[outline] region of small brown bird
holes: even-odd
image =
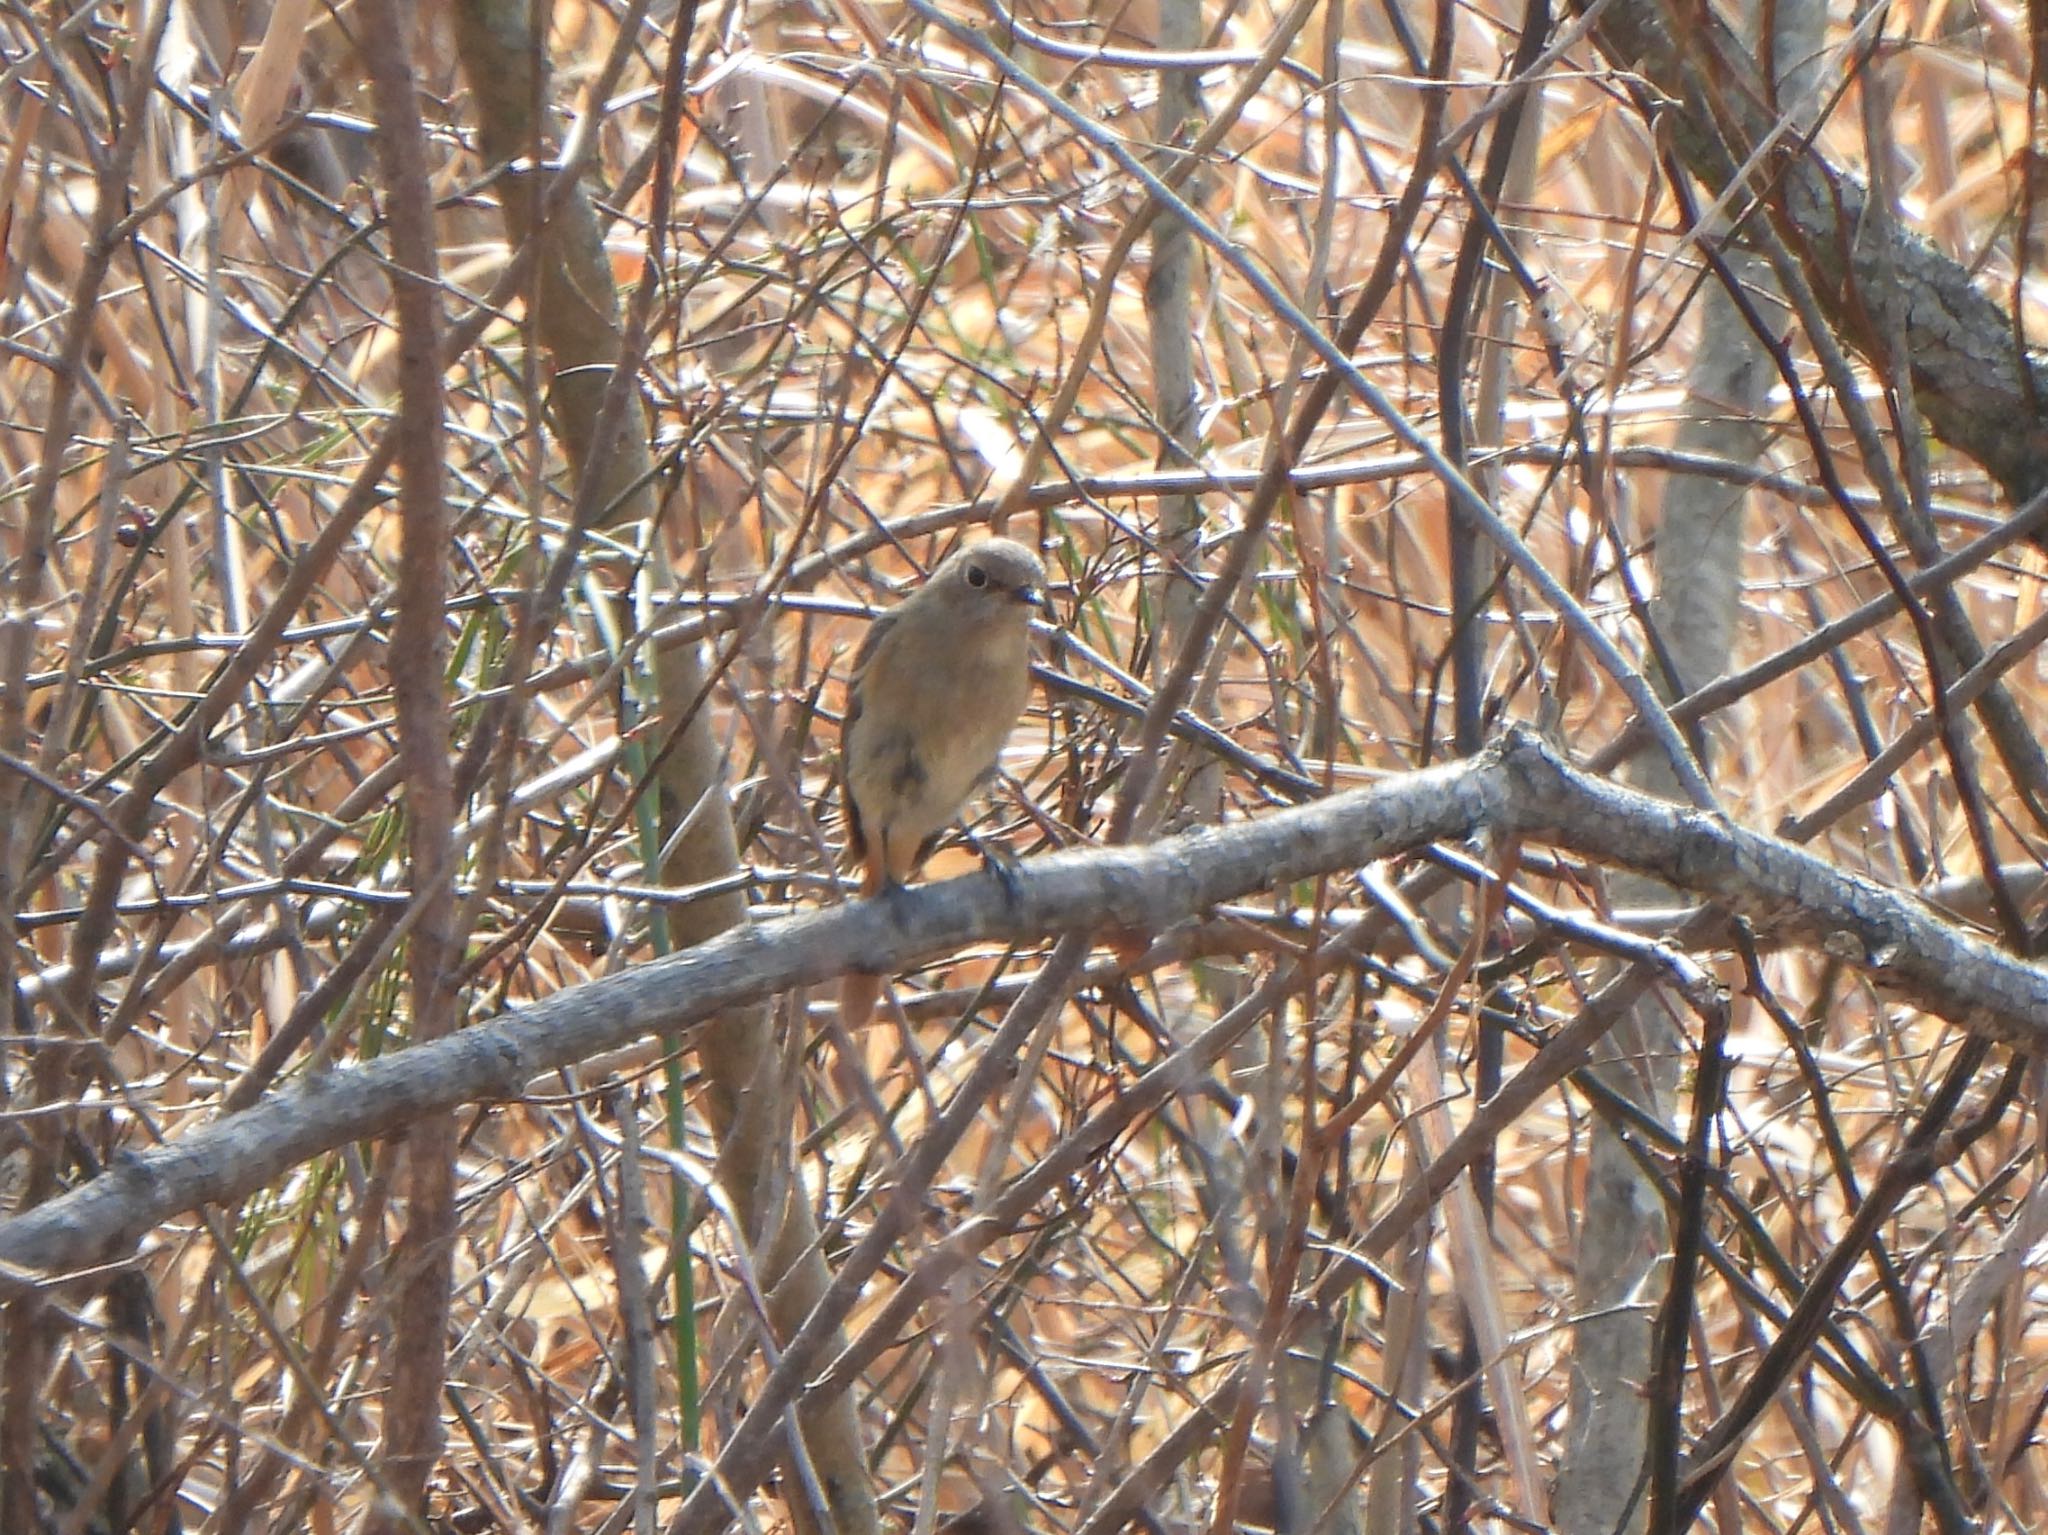
[[[842,734],[841,770],[850,859],[860,866],[862,894],[871,896],[901,884],[914,872],[980,781],[991,771],[1028,698],[1030,681],[1030,618],[1044,603],[1045,568],[1030,549],[1009,539],[993,538],[955,550],[914,594],[874,622],[856,657]],[[851,972],[841,986],[841,1019],[850,1029],[866,1021],[879,994],[879,977]]]

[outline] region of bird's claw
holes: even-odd
[[[1001,885],[1008,903],[1014,907],[1021,902],[1023,893],[1020,878],[1021,861],[1013,851],[1001,845],[976,839],[975,846],[989,872],[993,873]]]

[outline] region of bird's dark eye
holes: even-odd
[[[970,565],[966,568],[965,579],[970,586],[977,589],[985,588],[989,582],[989,577],[985,569],[978,565]]]

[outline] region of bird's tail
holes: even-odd
[[[839,1017],[841,1024],[849,1035],[856,1034],[871,1020],[879,1000],[883,979],[880,975],[858,971],[848,971],[841,978],[839,996]]]

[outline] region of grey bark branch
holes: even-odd
[[[1868,186],[1828,163],[1797,134],[1783,134],[1754,84],[1755,66],[1729,26],[1709,9],[1676,30],[1657,0],[1617,0],[1603,8],[1593,33],[1600,51],[1661,93],[1659,131],[1714,198],[1734,205],[1744,167],[1756,161],[1754,185],[1769,199],[1773,222],[1751,222],[1746,238],[1764,251],[1802,318],[1810,341],[1825,359],[1838,338],[1879,370],[1909,379],[1913,399],[1934,434],[1984,467],[2018,506],[2048,486],[2048,422],[2039,403],[2048,396],[2048,375],[2010,313],[1974,283],[1971,273],[1896,220],[1875,219]],[[2014,700],[2002,687],[1986,691],[1978,709],[2029,810],[2042,819],[2048,760]],[[1940,644],[1962,668],[1977,665],[1983,650],[1958,610],[1938,593],[1931,605]],[[1900,496],[1890,495],[1888,509],[1919,564],[1940,557],[1929,527]],[[1873,473],[1884,474],[1885,455],[1868,429],[1863,454]],[[1835,388],[1842,389],[1846,368],[1834,367]]]
[[[2048,426],[2039,403],[2048,397],[2048,368],[2020,347],[2020,332],[2007,312],[1972,281],[1970,272],[1902,225],[1891,225],[1882,251],[1862,235],[1868,188],[1803,146],[1795,135],[1781,140],[1766,159],[1767,176],[1784,178],[1778,198],[1803,235],[1801,258],[1832,324],[1860,353],[1884,356],[1883,338],[1875,334],[1862,296],[1876,284],[1897,285],[1907,356],[1922,412],[1938,437],[1984,466],[2017,505],[2048,485]],[[1758,94],[1748,88],[1755,66],[1732,29],[1710,8],[1685,8],[1683,29],[1672,28],[1673,11],[1654,0],[1611,0],[1593,27],[1598,48],[1617,66],[1642,76],[1662,99],[1658,122],[1688,169],[1717,196],[1732,184],[1742,158],[1715,128],[1716,115],[1736,126],[1750,144],[1763,143],[1775,126]]]
[[[731,931],[688,952],[605,977],[499,1019],[279,1094],[162,1147],[125,1158],[104,1176],[0,1224],[0,1297],[123,1257],[152,1227],[199,1206],[243,1198],[303,1161],[354,1140],[387,1136],[436,1111],[518,1097],[536,1077],[642,1038],[690,1029],[724,1009],[792,986],[822,982],[861,962],[900,972],[976,943],[1016,943],[1110,926],[1158,930],[1244,894],[1492,828],[1646,874],[1728,905],[1773,941],[1821,947],[1899,995],[1971,1031],[2034,1053],[2048,1050],[2048,973],[1962,931],[1909,895],[1841,871],[1805,850],[1585,775],[1561,761],[1531,733],[1517,729],[1475,758],[1245,821],[1136,846],[1080,850],[1029,860],[1017,870],[1014,900],[991,873]]]

